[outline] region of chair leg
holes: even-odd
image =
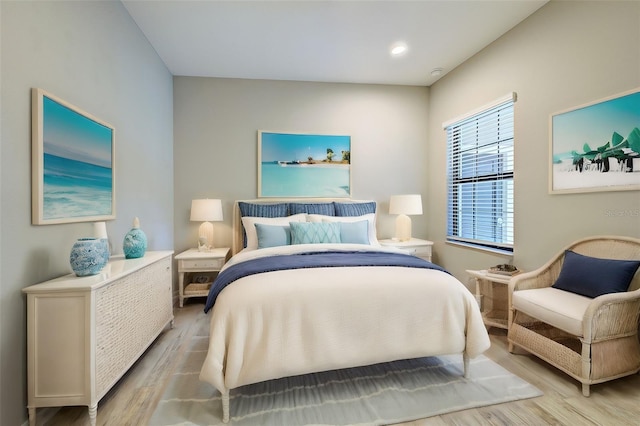
[[[582,351],[581,355],[582,361],[582,377],[585,379],[589,379],[591,376],[591,371],[592,367],[591,362],[591,344],[582,340]],[[590,394],[590,386],[586,383],[582,383],[582,392],[583,396],[588,397]]]
[[[511,308],[508,311],[508,323],[507,330],[508,348],[508,352],[512,354],[514,353],[515,347],[514,349],[514,345],[509,339],[509,334],[513,324],[515,317],[517,313],[516,313],[515,309]],[[509,304],[511,304],[510,299],[511,299],[511,295],[509,293]]]

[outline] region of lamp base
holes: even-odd
[[[400,214],[396,219],[396,240],[403,242],[411,240],[411,221],[410,217],[404,214]]]
[[[199,228],[198,237],[198,250],[202,252],[205,251],[210,251],[213,247],[213,224],[207,221],[202,223]]]

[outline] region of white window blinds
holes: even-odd
[[[514,167],[514,110],[515,94],[497,101],[492,105],[455,121],[445,124],[448,148],[448,203],[447,240],[494,249],[513,251],[514,235],[513,227],[514,197],[513,175]]]

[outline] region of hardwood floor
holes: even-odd
[[[634,375],[607,383],[593,386],[590,398],[582,397],[580,384],[565,374],[532,356],[509,354],[507,350],[506,331],[490,328],[492,347],[484,354],[505,368],[533,384],[544,392],[544,396],[536,398],[457,412],[401,424],[405,426],[475,425],[636,425],[640,424],[640,374]],[[208,329],[209,315],[204,315],[202,301],[192,299],[185,302],[185,308],[175,308],[175,327],[165,331],[121,380],[98,404],[97,425],[135,426],[147,424],[181,353],[193,334]],[[88,415],[86,407],[66,407],[59,410],[49,409],[39,409],[37,415],[38,425],[57,426],[71,426],[88,424]]]

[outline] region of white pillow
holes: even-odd
[[[307,221],[312,222],[348,222],[346,223],[356,222],[364,220],[368,220],[368,233],[370,244],[378,246],[380,245],[377,239],[376,226],[376,217],[375,213],[371,213],[360,216],[331,216],[312,214],[307,214]]]
[[[256,223],[270,225],[287,225],[291,222],[306,222],[306,214],[302,213],[284,217],[271,218],[255,217],[242,217],[242,222],[247,238],[246,249],[254,250],[258,248],[258,239],[255,225]]]

